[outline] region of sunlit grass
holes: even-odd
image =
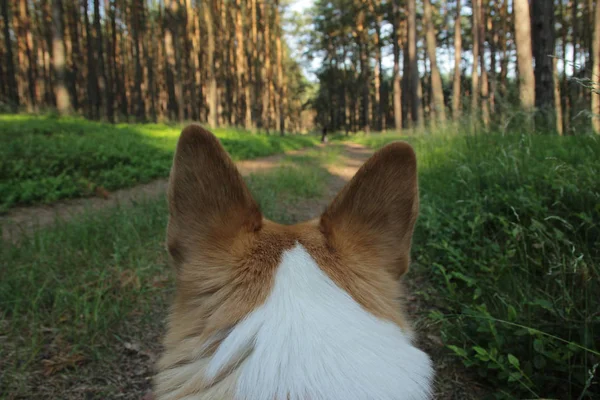
[[[109,191],[148,182],[154,179],[168,176],[174,149],[182,127],[178,125],[148,124],[120,124],[114,125],[92,122],[77,118],[57,118],[49,116],[40,117],[16,115],[0,115],[0,211],[15,205],[21,205],[53,202],[60,199],[92,195],[98,186]],[[254,134],[234,128],[220,128],[213,130],[234,160],[255,158],[311,146],[317,143],[315,136],[291,135],[283,137],[276,135]]]

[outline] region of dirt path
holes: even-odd
[[[155,197],[165,193],[168,180],[164,178],[144,184],[111,192],[107,197],[95,197],[63,200],[49,205],[44,205],[12,208],[7,214],[0,216],[0,226],[2,230],[2,239],[15,243],[20,237],[31,233],[38,229],[51,224],[58,219],[68,220],[89,210],[97,210],[114,206],[130,204],[136,200]],[[306,153],[315,148],[306,148],[301,150],[250,160],[240,161],[236,163],[241,173],[246,176],[252,173],[265,172],[277,166],[283,158],[289,155],[298,155]]]

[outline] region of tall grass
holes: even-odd
[[[496,388],[498,398],[559,398],[590,399],[599,397],[597,369],[600,358],[600,204],[600,140],[596,137],[566,137],[526,135],[504,135],[405,137],[390,135],[359,136],[356,141],[377,149],[391,140],[404,139],[415,145],[420,170],[421,212],[414,240],[415,269],[425,276],[429,284],[421,290],[435,308],[430,317],[439,325],[447,347]]]
[[[21,115],[0,115],[0,212],[15,205],[53,202],[60,199],[91,195],[98,186],[108,190],[120,189],[168,175],[174,149],[182,127],[157,124],[123,124],[113,125],[87,121],[79,118],[40,117]],[[315,145],[316,137],[293,135],[284,137],[255,134],[232,128],[220,128],[213,130],[224,146],[235,160],[254,158]]]

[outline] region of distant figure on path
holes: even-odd
[[[327,143],[327,126],[325,125],[323,125],[322,129],[322,133],[321,142],[323,143]]]

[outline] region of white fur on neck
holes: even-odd
[[[252,353],[239,364],[236,398],[247,400],[278,399],[301,400],[398,400],[403,399],[420,400],[430,398],[433,373],[430,359],[425,353],[411,345],[410,341],[397,325],[376,317],[364,309],[326,275],[300,244],[284,253],[276,275],[272,292],[264,304],[251,313],[235,327],[221,344],[210,361],[207,370],[207,378],[212,379],[224,368],[239,361],[242,354],[252,348]]]

